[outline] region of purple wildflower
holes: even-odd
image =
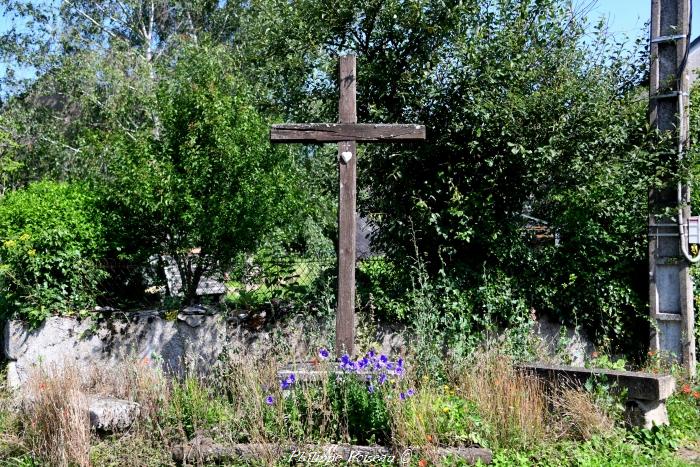
[[[386,364],[386,369],[390,371],[392,371],[394,368],[394,364],[390,362]]]
[[[407,396],[409,397],[414,395],[415,393],[414,389],[409,389],[407,392]]]
[[[394,371],[395,371],[395,374],[399,376],[403,374],[403,370],[404,371],[402,367],[398,366]]]
[[[379,378],[379,385],[384,384],[387,378],[387,375],[385,374],[381,374]]]
[[[383,354],[382,354],[379,359],[381,363],[386,364],[388,360],[387,356]]]
[[[328,358],[329,356],[329,352],[327,349],[323,348],[322,347],[319,351],[319,357],[324,360]]]
[[[280,382],[280,385],[281,389],[285,390],[292,386],[296,381],[295,375],[292,372],[285,380]]]
[[[401,392],[399,396],[401,400],[406,400],[407,397],[405,393],[403,392]]]
[[[370,393],[374,393],[375,389],[373,385],[371,384],[369,385],[368,386],[368,392]]]
[[[373,349],[370,349],[367,355],[368,355],[370,359],[373,359],[375,356],[376,355]]]
[[[268,395],[265,400],[265,403],[268,405],[273,405],[275,401],[274,397],[272,395]]]

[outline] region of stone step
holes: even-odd
[[[92,395],[88,397],[88,407],[91,427],[97,431],[111,433],[124,431],[130,427],[136,420],[140,413],[140,405],[135,402],[119,399],[113,397],[97,395]]]

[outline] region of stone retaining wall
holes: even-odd
[[[8,321],[4,324],[3,351],[8,363],[8,383],[10,387],[17,388],[25,383],[31,371],[41,365],[46,368],[74,365],[82,369],[93,365],[108,366],[127,359],[136,359],[162,365],[163,369],[171,373],[182,374],[187,367],[197,371],[204,371],[216,362],[223,349],[226,338],[226,323],[221,317],[203,308],[189,308],[172,314],[159,311],[145,311],[130,313],[111,313],[100,318],[77,319],[69,317],[50,317],[38,328],[30,330],[25,323],[15,320]]]
[[[279,360],[302,361],[315,354],[320,347],[329,347],[334,330],[333,319],[321,319],[306,315],[287,316],[283,319],[274,319],[263,312],[227,317],[217,309],[198,306],[178,311],[155,310],[132,312],[107,312],[82,320],[69,317],[49,317],[38,329],[31,329],[20,321],[12,320],[4,323],[3,352],[8,362],[8,384],[15,388],[23,386],[33,368],[70,365],[83,369],[96,366],[108,367],[126,359],[145,361],[154,365],[161,365],[166,372],[181,375],[187,370],[202,374],[210,371],[225,351],[228,358],[266,358],[274,352]],[[569,363],[580,367],[593,348],[584,336],[543,319],[533,326],[533,336],[540,344],[542,354],[551,356],[546,361]],[[405,353],[410,334],[404,327],[382,325],[372,331],[380,352],[393,355]]]
[[[201,374],[209,372],[225,351],[228,358],[264,358],[272,352],[283,353],[276,356],[283,360],[295,361],[304,359],[316,353],[318,348],[329,346],[328,338],[332,335],[333,323],[306,316],[294,316],[281,321],[266,322],[264,313],[227,318],[216,308],[190,307],[178,312],[153,310],[133,312],[104,312],[100,315],[82,320],[70,317],[49,317],[39,328],[31,329],[22,321],[12,320],[4,322],[3,353],[8,363],[8,385],[17,389],[26,382],[32,370],[41,366],[48,369],[71,365],[87,372],[89,367],[107,367],[126,360],[145,361],[152,365],[160,365],[166,373],[182,375],[186,370]],[[385,327],[378,330],[377,340],[385,353],[398,353],[406,349],[402,330]]]

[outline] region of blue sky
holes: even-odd
[[[571,0],[575,10],[580,13],[585,12],[590,20],[594,22],[599,19],[603,19],[607,25],[607,32],[620,41],[626,38],[633,40],[642,35],[647,36],[647,32],[643,29],[650,16],[651,0]],[[694,38],[700,35],[700,0],[692,0],[695,12],[692,23],[692,37]],[[0,33],[8,30],[11,26],[11,19],[0,16]],[[40,4],[59,0],[39,0],[34,3]],[[4,72],[5,66],[0,62],[0,73]],[[19,73],[31,75],[25,69]]]
[[[620,40],[625,35],[635,39],[642,31],[651,14],[651,0],[572,0],[576,9],[582,9],[590,12],[588,16],[590,20],[604,18],[608,25],[608,31]],[[693,39],[700,34],[700,0],[692,0],[694,13],[691,28],[691,32]]]
[[[589,12],[589,19],[605,18],[608,24],[609,32],[617,36],[625,35],[636,37],[650,18],[651,0],[571,0],[577,10],[582,9]],[[692,0],[693,5],[696,12],[694,16],[692,25],[693,37],[700,35],[700,0]],[[0,17],[0,31],[6,31],[10,24],[8,18]],[[34,3],[47,3],[48,0],[39,0]]]

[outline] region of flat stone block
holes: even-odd
[[[602,369],[592,369],[566,366],[539,364],[523,364],[516,367],[522,371],[529,372],[550,381],[561,381],[582,385],[589,379],[593,377],[605,377],[609,383],[617,383],[618,387],[627,389],[628,399],[652,401],[664,400],[673,394],[675,387],[675,378],[669,375],[660,375],[648,373]]]
[[[140,407],[139,403],[114,398],[106,396],[90,396],[88,399],[88,405],[91,427],[102,432],[119,432],[128,429],[136,420],[140,413]]]
[[[660,426],[669,424],[669,420],[666,406],[664,401],[647,401],[630,399],[626,404],[625,417],[627,424],[631,426],[640,427],[650,429],[655,425]]]

